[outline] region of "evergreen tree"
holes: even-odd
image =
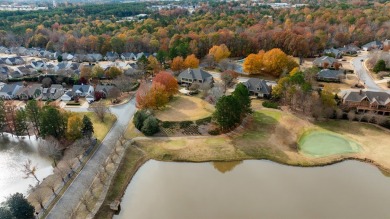
[[[36,130],[36,134],[39,135],[40,133],[40,117],[39,119],[41,109],[40,108],[36,100],[29,100],[27,103],[25,108],[27,117],[32,124],[34,129]]]
[[[242,109],[242,114],[240,115],[245,115],[252,112],[251,106],[251,102],[249,92],[247,88],[244,84],[240,83],[239,83],[232,94],[232,96],[236,98],[236,99],[239,103],[239,105]]]
[[[233,96],[222,96],[218,101],[216,105],[216,109],[213,115],[214,118],[220,127],[223,132],[232,128],[238,123],[240,122],[241,116],[243,109],[240,104],[238,100]]]
[[[20,193],[16,193],[7,198],[6,202],[5,202],[8,207],[10,210],[14,218],[19,219],[33,219],[34,217],[34,213],[35,209],[34,208],[28,201],[24,196],[24,195]]]
[[[51,106],[46,106],[41,110],[40,117],[40,129],[42,137],[49,136],[49,135],[54,137],[58,139],[58,138],[63,136],[64,135],[67,123],[67,120],[64,115],[62,115],[60,111],[56,108]]]
[[[29,135],[28,128],[27,118],[27,114],[25,110],[23,109],[21,109],[16,111],[15,127],[15,131],[16,135],[21,136],[27,134]]]
[[[84,115],[83,119],[82,120],[82,130],[81,128],[82,135],[90,137],[92,136],[92,133],[94,133],[94,129],[93,124],[88,116]]]
[[[0,219],[14,219],[12,214],[10,210],[8,208],[4,207],[0,207]]]
[[[381,71],[386,71],[386,65],[385,61],[381,59],[381,60],[378,61],[375,65],[373,69],[373,71],[377,73]]]
[[[143,133],[148,136],[151,136],[159,131],[159,128],[157,119],[153,116],[149,116],[143,123],[142,130],[141,128],[142,133]]]

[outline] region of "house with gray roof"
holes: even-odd
[[[343,77],[345,78],[345,71],[343,70],[337,70],[323,69],[319,72],[318,72],[316,76],[318,81],[331,82],[340,82]]]
[[[247,88],[251,95],[254,95],[258,97],[270,98],[272,89],[270,85],[268,85],[266,81],[262,79],[254,78],[250,78],[249,80],[243,83]]]
[[[313,61],[313,65],[321,68],[334,68],[335,63],[337,63],[337,60],[335,58],[327,56],[323,56],[318,58],[317,58]]]
[[[360,48],[352,44],[348,44],[350,45],[346,45],[343,47],[337,49],[341,51],[343,55],[353,55],[357,54],[360,49]]]
[[[41,99],[45,101],[48,100],[56,100],[62,96],[62,94],[63,96],[65,91],[62,85],[57,84],[53,84],[48,88],[43,88],[42,91]]]
[[[129,53],[130,52],[126,53],[122,53],[121,55],[121,59],[125,61],[133,61],[131,60],[135,61],[136,59],[136,55],[133,53]]]
[[[180,73],[178,77],[178,82],[181,84],[190,85],[195,82],[202,84],[208,84],[212,85],[214,82],[212,75],[205,71],[199,68],[194,69],[188,68]]]
[[[17,99],[24,100],[28,100],[37,98],[41,95],[42,91],[42,85],[40,84],[33,84],[31,85],[21,87],[18,91],[17,91],[15,95]]]
[[[0,46],[0,53],[11,54],[10,50],[7,48],[3,46]]]
[[[386,92],[382,91],[362,90],[357,91],[350,91],[346,92],[342,98],[342,106],[344,109],[361,111],[365,112],[372,111],[386,115],[390,114],[390,94]]]
[[[63,53],[62,56],[63,60],[66,61],[72,61],[74,57],[72,54],[67,53]]]
[[[362,49],[365,51],[369,51],[375,49],[383,49],[383,45],[382,42],[381,42],[377,40],[370,42],[362,46]]]
[[[12,84],[5,84],[1,90],[0,91],[0,98],[9,100],[12,99],[16,98],[16,94],[19,89],[22,88],[22,84],[20,83],[14,83]]]
[[[24,59],[22,57],[18,56],[14,57],[11,57],[3,58],[3,61],[6,63],[4,64],[11,65],[21,65],[25,63]]]
[[[95,92],[101,92],[105,98],[106,97],[107,97],[111,89],[115,87],[111,85],[97,85],[95,89]]]
[[[119,57],[118,53],[114,52],[107,52],[105,58],[105,60],[110,61],[114,61],[118,59],[119,59]]]
[[[103,60],[103,56],[101,54],[97,53],[93,53],[91,54],[87,54],[87,58],[89,61],[90,62],[98,62]]]
[[[75,96],[86,97],[84,96],[90,95],[94,93],[94,87],[90,85],[73,85],[72,91]]]
[[[331,48],[329,49],[324,50],[324,55],[331,56],[332,56],[337,59],[340,59],[341,58],[343,54],[342,55],[342,51],[338,50],[340,49]]]
[[[61,96],[61,100],[64,101],[69,101],[73,99],[73,95],[74,95],[72,91],[67,91]]]

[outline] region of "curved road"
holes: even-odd
[[[366,90],[367,89],[380,91],[384,90],[382,88],[377,85],[366,68],[363,64],[368,58],[368,54],[362,54],[362,55],[357,57],[352,60],[352,65],[355,71],[355,73],[358,77],[360,76],[362,82],[365,83]]]
[[[67,218],[67,211],[71,208],[76,208],[82,195],[86,193],[88,188],[91,184],[97,172],[101,165],[106,159],[112,151],[112,147],[111,143],[116,142],[117,138],[117,134],[122,127],[126,127],[134,114],[136,110],[135,105],[135,99],[133,99],[125,104],[118,106],[110,107],[111,112],[117,116],[117,120],[100,145],[96,151],[68,188],[63,195],[52,209],[46,218],[51,219],[58,219]]]

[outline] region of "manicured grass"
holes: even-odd
[[[104,122],[101,122],[99,118],[92,112],[84,112],[80,113],[75,113],[81,116],[81,118],[85,115],[87,115],[91,120],[93,124],[94,128],[94,134],[97,139],[101,141],[102,141],[113,125],[116,120],[117,119],[115,115],[111,114],[107,114],[106,118],[105,118]]]
[[[340,135],[325,131],[320,131],[311,131],[305,134],[300,138],[299,143],[299,147],[300,151],[306,154],[313,156],[320,157],[333,155],[340,154],[355,153],[359,152],[361,148],[359,144]]]
[[[137,137],[144,137],[145,135],[135,127],[132,121],[128,124],[128,125],[125,136],[127,139],[131,139]]]
[[[155,114],[156,118],[162,121],[192,121],[200,119],[211,116],[214,111],[214,106],[203,100],[199,98],[190,96],[179,95],[174,97],[174,98],[164,109],[156,111]]]

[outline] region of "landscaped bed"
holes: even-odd
[[[325,131],[309,131],[302,136],[299,140],[299,150],[303,153],[308,155],[320,157],[341,154],[355,153],[359,152],[361,148],[359,144],[340,135],[339,135]]]

